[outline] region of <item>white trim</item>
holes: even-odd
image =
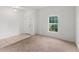
[[[53,33],[58,33],[59,31],[59,16],[55,15],[52,15],[48,16],[48,32]],[[58,24],[57,22],[58,26],[58,31],[57,32],[51,31],[49,31],[49,17],[52,16],[57,16],[58,18]]]

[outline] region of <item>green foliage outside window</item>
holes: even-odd
[[[49,31],[58,32],[58,16],[50,16],[49,19]]]

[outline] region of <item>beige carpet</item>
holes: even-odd
[[[21,41],[16,43],[3,48],[0,48],[1,53],[2,51],[5,52],[77,52],[78,51],[76,45],[73,43],[71,43],[61,40],[48,37],[40,36],[41,35],[38,35],[31,37],[27,39],[25,39]]]
[[[31,37],[31,35],[24,33],[14,36],[3,39],[0,39],[0,48],[2,48],[9,45],[13,44],[24,39]]]

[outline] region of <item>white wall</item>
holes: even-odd
[[[35,33],[36,28],[35,30],[36,26],[36,22],[35,24],[36,20],[35,22],[36,18],[36,14],[35,10],[29,9],[27,10],[26,8],[22,9],[16,9],[16,10],[11,7],[0,7],[0,39],[1,39],[13,36],[17,35],[21,33],[26,33],[34,35]],[[25,20],[29,20],[31,21],[29,22],[27,21],[26,23]],[[26,29],[24,28],[27,27]],[[30,19],[28,19],[28,18],[29,18]],[[29,26],[28,27],[28,25],[29,25]],[[28,32],[28,30],[29,30],[29,31]]]
[[[76,7],[76,43],[79,49],[79,7]]]
[[[19,15],[20,15],[18,11],[15,12],[14,9],[13,9],[9,7],[0,7],[0,39],[1,39],[12,36],[16,35],[20,33],[19,28],[20,28],[19,25],[20,21],[19,23],[20,17]]]
[[[38,27],[37,31],[38,29],[37,33],[43,35],[45,35],[58,38],[61,39],[63,39],[69,41],[75,41],[75,7],[71,7],[67,6],[69,7],[65,6],[61,7],[60,6],[56,7],[58,6],[54,7],[56,6],[52,7],[47,7],[39,10],[39,14],[38,23]],[[57,33],[53,32],[48,32],[48,18],[50,15],[54,15],[59,16],[59,25],[58,32]]]

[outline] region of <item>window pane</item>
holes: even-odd
[[[52,17],[52,23],[54,23],[54,17],[52,15],[51,19]]]
[[[58,32],[58,28],[55,28],[55,32]]]
[[[54,16],[54,23],[58,23],[58,17],[56,16]]]
[[[51,17],[49,17],[49,23],[51,23]]]
[[[55,32],[58,32],[58,16],[52,16],[50,17],[49,18],[49,31],[53,32],[51,31]]]
[[[58,17],[57,16],[55,17],[56,23],[58,23]]]
[[[54,24],[50,23],[49,26],[49,31],[54,31]]]

